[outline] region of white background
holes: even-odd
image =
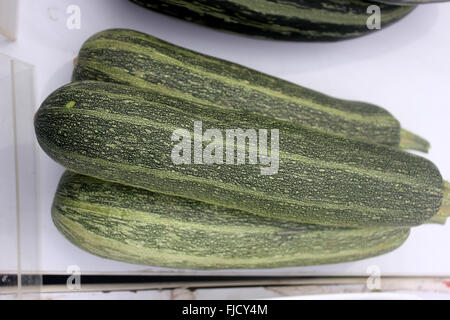
[[[450,4],[423,5],[397,24],[369,36],[336,43],[298,43],[260,40],[229,33],[220,32],[148,11],[134,5],[125,0],[21,0],[19,34],[16,42],[0,39],[0,52],[33,64],[36,68],[36,109],[45,97],[58,87],[70,81],[74,58],[83,42],[94,33],[112,27],[130,28],[148,33],[173,43],[204,53],[236,62],[247,66],[341,98],[361,100],[377,104],[387,109],[399,119],[403,127],[428,139],[432,145],[431,152],[425,156],[437,165],[446,179],[450,179],[449,123],[450,85]],[[409,239],[400,249],[379,257],[356,262],[325,266],[252,271],[223,271],[224,274],[365,275],[368,265],[378,265],[383,275],[450,275],[450,222],[445,226],[426,225],[414,228]],[[148,272],[191,273],[195,272],[137,266],[99,258],[78,249],[62,237],[53,225],[50,216],[51,201],[58,181],[63,169],[40,151],[38,164],[40,204],[36,211],[40,219],[39,258],[40,272],[53,273],[65,273],[68,265],[78,265],[83,273],[141,273]],[[81,30],[70,30],[66,27],[67,7],[74,4],[81,8]],[[10,163],[0,163],[1,183],[9,183],[5,177],[11,176]],[[0,257],[0,273],[14,269],[15,262]],[[1,108],[3,132],[12,123]],[[0,193],[1,209],[13,200]],[[10,135],[0,136],[3,146]],[[221,273],[215,271],[202,274]]]

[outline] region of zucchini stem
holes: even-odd
[[[448,217],[450,217],[450,183],[446,181],[444,181],[444,191],[443,202],[440,211],[428,221],[428,223],[439,224],[445,225],[443,224],[445,224]]]
[[[400,143],[399,148],[402,150],[413,150],[420,151],[426,153],[428,153],[430,147],[430,143],[428,141],[421,137],[411,132],[401,128]]]

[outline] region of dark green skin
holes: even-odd
[[[345,262],[367,258],[394,250],[405,241],[409,233],[409,228],[391,228],[353,229],[301,224],[270,219],[223,207],[183,198],[170,196],[141,189],[108,182],[70,172],[66,172],[61,178],[52,207],[52,217],[56,226],[67,239],[82,249],[103,257],[131,263],[187,269],[272,268],[313,265]]]
[[[370,14],[367,13],[367,8],[376,3],[356,0],[257,0],[247,1],[225,0],[198,0],[194,1],[172,0],[130,0],[143,7],[192,22],[219,29],[231,31],[242,34],[280,40],[297,41],[335,41],[348,39],[368,34],[376,30],[369,29],[366,24]],[[377,3],[381,10],[382,29],[399,20],[413,10],[414,6],[402,7]],[[297,9],[300,14],[296,15]]]
[[[42,104],[35,117],[35,130],[40,145],[49,156],[70,170],[102,179],[143,188],[156,192],[179,196],[224,206],[268,217],[306,223],[345,226],[409,226],[418,225],[428,220],[438,212],[443,198],[443,180],[437,168],[426,159],[390,148],[328,135],[290,123],[252,114],[204,105],[157,92],[102,82],[85,81],[64,86],[53,93]],[[278,174],[267,176],[260,175],[260,166],[251,164],[239,165],[174,165],[170,155],[175,144],[171,139],[174,128],[193,130],[194,121],[202,120],[204,129],[278,129],[280,133],[280,162]]]
[[[368,103],[338,99],[326,95],[230,62],[197,53],[163,41],[148,35],[130,30],[114,29],[100,32],[87,40],[81,49],[73,75],[73,81],[94,80],[124,84],[145,89],[162,91],[170,89],[175,90],[183,97],[205,103],[211,103],[232,109],[242,110],[293,122],[307,127],[342,136],[398,148],[400,141],[400,124],[389,112],[382,108]]]

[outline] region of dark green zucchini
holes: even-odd
[[[345,226],[413,226],[427,221],[439,211],[442,202],[444,186],[440,173],[432,163],[423,158],[387,147],[329,135],[288,122],[235,110],[224,109],[160,92],[104,82],[84,81],[67,85],[57,90],[44,101],[35,116],[35,130],[40,145],[49,156],[67,168],[76,172],[106,180],[144,188],[152,191],[189,198],[269,217],[305,223]],[[245,141],[223,142],[223,149],[230,148],[232,164],[174,164],[171,157],[176,142],[172,142],[174,129],[189,130],[191,137],[195,121],[202,121],[203,130],[216,128],[220,133],[230,129],[279,130],[279,165],[274,175],[262,175],[262,168],[269,166],[260,162],[236,165],[236,150],[257,151]],[[204,141],[200,146],[206,155],[211,142]],[[271,143],[269,154],[277,155]]]
[[[125,262],[155,266],[189,269],[272,268],[326,264],[351,261],[379,255],[394,250],[407,239],[409,228],[393,228],[351,229],[300,224],[264,218],[238,211],[187,199],[165,195],[67,172],[62,177],[55,196],[52,208],[52,217],[56,226],[67,239],[82,249],[100,256]]]
[[[189,21],[220,29],[232,31],[243,34],[281,40],[300,41],[334,41],[347,39],[371,33],[376,30],[367,28],[367,21],[372,13],[368,8],[375,3],[355,0],[206,0],[188,1],[184,0],[131,0],[132,2],[155,11],[173,16]],[[381,28],[384,28],[402,18],[415,8],[412,6],[401,6],[378,4],[381,12]]]
[[[93,36],[82,46],[73,75],[73,81],[92,80],[111,82],[164,92],[168,91],[194,103],[211,103],[223,107],[242,110],[290,121],[325,132],[360,140],[406,149],[415,149],[426,152],[430,146],[425,140],[400,128],[399,122],[387,111],[377,106],[367,103],[337,99],[320,93],[230,62],[203,55],[168,43],[148,35],[130,30],[116,29],[101,32]]]

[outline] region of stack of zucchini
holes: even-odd
[[[88,39],[81,49],[73,75],[73,82],[56,90],[42,104],[35,116],[35,130],[40,145],[49,156],[69,170],[62,177],[54,199],[52,214],[55,225],[74,244],[99,256],[132,263],[189,269],[266,268],[312,265],[350,261],[386,253],[398,247],[406,240],[410,228],[434,219],[441,221],[448,213],[448,190],[437,168],[430,161],[399,149],[428,150],[428,142],[402,129],[396,119],[386,110],[372,104],[337,99],[235,64],[191,51],[136,31],[115,29],[101,32]],[[201,121],[204,128],[249,130],[259,128],[279,130],[279,169],[277,174],[263,176],[256,164],[175,164],[170,157],[174,146],[173,131],[179,129],[192,131],[195,121]],[[237,148],[251,148],[244,140]],[[200,141],[202,147],[209,141]]]

